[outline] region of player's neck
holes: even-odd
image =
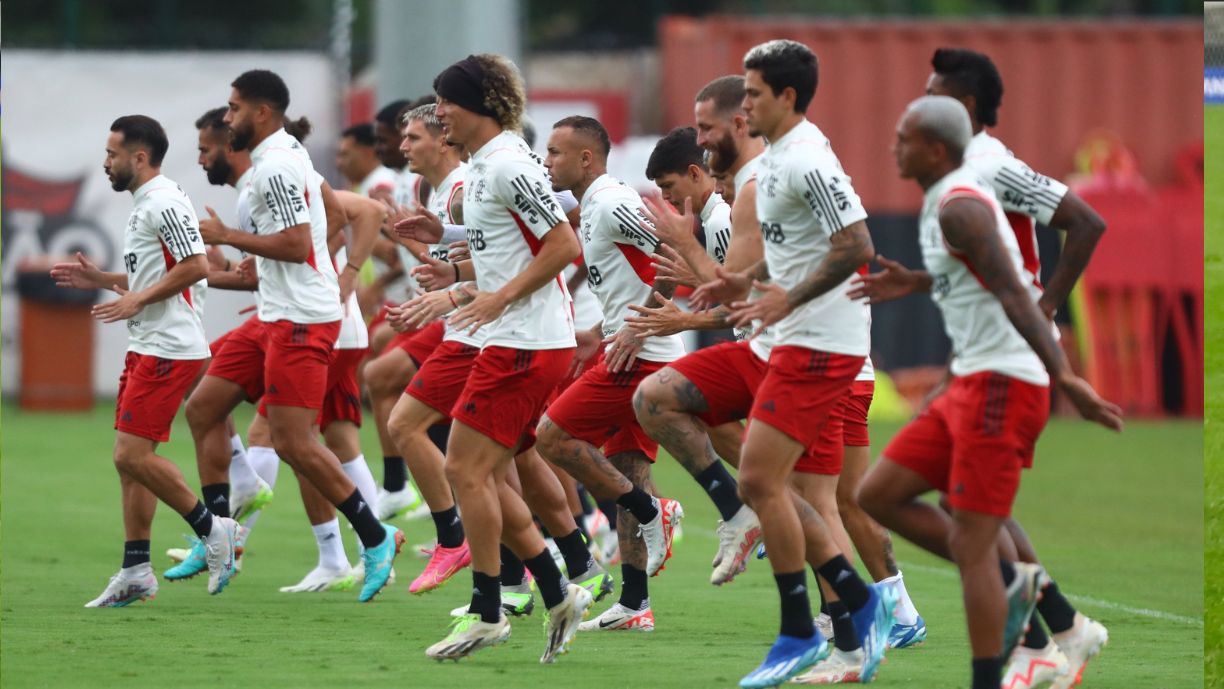
[[[275,133],[283,128],[285,120],[281,119],[261,126],[257,123],[253,129],[253,133],[248,150],[252,151],[259,146],[262,142]]]
[[[433,189],[439,189],[448,176],[459,166],[458,160],[445,158],[440,160],[438,165],[428,170],[423,171],[421,174]]]
[[[960,166],[947,161],[931,168],[927,174],[915,177],[924,192],[937,184],[949,174],[956,170]]]
[[[740,142],[738,148],[736,161],[727,171],[728,176],[732,178],[746,165],[764,152],[765,145],[764,141],[760,136],[747,138]]]
[[[606,173],[606,167],[592,167],[587,171],[582,180],[574,185],[571,190],[575,197],[581,202],[587,191],[594,181]]]
[[[246,159],[231,166],[231,172],[226,181],[227,184],[232,187],[236,187],[238,182],[251,166],[249,158]]]
[[[504,131],[498,122],[491,118],[481,118],[480,124],[473,130],[471,135],[467,141],[460,142],[467,148],[467,150],[474,153],[482,148],[490,141]]]
[[[132,183],[129,189],[133,195],[150,180],[160,175],[160,168],[154,168],[146,167],[139,173],[134,176]]]
[[[708,203],[715,190],[714,185],[712,184],[707,187],[700,190],[698,197],[697,203],[693,209],[695,211],[700,215]]]
[[[806,119],[804,113],[791,112],[781,119],[770,132],[765,133],[765,137],[771,142],[778,141]]]
[[[378,169],[379,164],[376,160],[367,165],[364,165],[356,171],[356,183],[360,184],[360,183],[365,181],[374,171]]]

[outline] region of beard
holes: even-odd
[[[131,170],[120,170],[113,168],[111,170],[111,186],[114,191],[120,192],[129,190],[135,175]]]
[[[231,134],[231,145],[233,150],[238,151],[249,150],[254,134],[254,130],[253,126],[248,124],[241,129],[231,126],[230,130]]]
[[[709,159],[708,163],[711,171],[720,174],[728,170],[738,159],[738,152],[733,137],[729,133],[713,143],[713,148],[709,149]]]
[[[232,173],[232,167],[224,157],[222,156],[205,168],[207,178],[210,184],[215,185],[222,185],[226,184]]]

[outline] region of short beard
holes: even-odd
[[[729,133],[714,143],[714,148],[710,150],[709,165],[712,172],[722,174],[731,168],[738,159],[738,151],[733,138]]]
[[[233,168],[223,156],[215,162],[209,167],[205,168],[207,178],[210,184],[219,186],[227,183],[232,173]]]
[[[231,146],[234,151],[250,150],[250,145],[254,135],[254,128],[249,126],[242,130],[231,127]]]
[[[111,185],[113,190],[119,192],[126,191],[131,189],[131,185],[135,175],[129,171],[123,172],[112,170],[113,178]]]

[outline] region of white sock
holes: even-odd
[[[341,464],[341,468],[355,485],[360,495],[373,509],[376,505],[377,495],[377,485],[363,454],[351,460]]]
[[[917,623],[918,613],[905,587],[902,572],[881,580],[879,584],[890,586],[897,593],[897,602],[894,612],[896,622],[903,625],[912,625]]]
[[[275,487],[280,461],[274,449],[270,447],[252,446],[247,451],[247,459],[255,473],[271,487]]]
[[[315,536],[319,551],[318,567],[334,570],[344,570],[349,566],[345,552],[337,517],[322,524],[312,526],[312,530]]]
[[[254,492],[259,478],[250,463],[240,435],[236,434],[231,437],[231,462],[229,470],[229,475],[232,491],[241,493]]]

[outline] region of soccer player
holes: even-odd
[[[697,133],[694,127],[678,127],[669,132],[657,142],[648,160],[645,173],[658,187],[664,200],[679,211],[687,211],[689,215],[696,208],[700,232],[690,232],[674,237],[672,243],[682,255],[704,252],[720,265],[724,264],[731,234],[731,207],[715,190],[716,182],[709,172],[703,150],[697,142]]]
[[[233,133],[235,147],[251,149],[255,170],[251,185],[253,198],[252,217],[258,234],[226,231],[205,239],[211,243],[226,244],[255,255],[260,282],[260,319],[265,323],[266,343],[264,404],[277,454],[301,474],[349,519],[363,545],[364,583],[358,600],[369,601],[384,587],[403,539],[402,531],[379,522],[370,506],[346,475],[335,455],[317,440],[313,428],[326,391],[327,370],[343,313],[336,271],[328,257],[321,187],[304,147],[283,129],[290,94],[280,76],[265,70],[251,70],[234,80],[226,120]]]
[[[580,252],[578,241],[548,187],[545,171],[530,155],[524,141],[512,131],[521,120],[526,94],[518,69],[503,56],[485,54],[468,57],[446,68],[434,81],[438,99],[436,113],[451,140],[465,146],[472,156],[464,186],[464,216],[472,261],[458,264],[460,279],[477,280],[474,298],[448,319],[458,330],[485,330],[485,344],[453,409],[446,468],[447,478],[456,492],[472,554],[473,590],[469,615],[459,618],[446,638],[426,650],[433,659],[458,658],[508,638],[510,628],[500,608],[498,542],[503,542],[531,569],[548,610],[547,645],[540,662],[550,663],[567,647],[592,599],[590,592],[566,581],[548,551],[524,503],[504,481],[514,455],[533,444],[535,427],[548,396],[570,368],[576,346],[568,295],[558,275]]]
[[[141,114],[117,118],[110,127],[104,167],[114,191],[132,191],[134,206],[126,227],[123,253],[124,273],[104,272],[78,252],[75,262],[55,264],[50,273],[60,287],[113,290],[120,298],[93,307],[93,315],[104,323],[126,321],[130,338],[116,406],[114,462],[120,476],[125,533],[123,565],[102,593],[84,607],[120,607],[155,596],[159,586],[150,564],[150,538],[153,516],[159,498],[182,516],[204,543],[209,574],[208,591],[215,595],[225,588],[232,573],[238,526],[234,520],[213,515],[188,487],[176,465],[156,452],[158,444],[168,440],[172,421],[209,352],[198,307],[192,295],[202,293],[208,268],[193,206],[177,184],[161,174],[160,167],[169,144],[160,123]]]
[[[619,506],[617,530],[622,560],[622,590],[619,602],[579,628],[593,630],[630,629],[650,632],[654,626],[646,579],[656,574],[669,556],[673,530],[684,514],[677,501],[655,498],[650,469],[658,446],[638,426],[631,403],[633,392],[642,379],[685,354],[679,335],[641,338],[632,329],[623,327],[629,304],[653,304],[655,276],[649,260],[659,244],[645,219],[639,194],[607,173],[608,133],[596,119],[572,115],[557,122],[549,139],[546,163],[555,190],[569,189],[580,200],[582,249],[591,289],[599,299],[605,319],[593,329],[580,334],[585,341],[607,343],[596,355],[595,364],[550,404],[538,429],[540,454],[581,482],[596,499],[614,499]]]
[[[1002,666],[1031,611],[1036,591],[1030,572],[1040,574],[1039,566],[998,561],[996,546],[1003,523],[1009,516],[1023,466],[1027,465],[1048,415],[1050,382],[1058,385],[1084,417],[1118,431],[1122,428],[1119,408],[1099,398],[1089,384],[1074,375],[1023,280],[1029,279],[1020,246],[991,187],[982,182],[976,170],[961,163],[972,134],[969,116],[961,102],[945,96],[924,96],[910,104],[898,124],[894,152],[901,175],[918,183],[925,191],[919,238],[934,300],[941,309],[954,350],[951,384],[927,409],[896,436],[866,478],[859,498],[866,509],[881,523],[925,549],[955,562],[961,573],[973,659],[973,689],[998,688]],[[946,491],[952,516],[917,498],[932,490]],[[1026,605],[1008,605],[1018,591]]]
[[[336,167],[351,184],[353,191],[363,196],[391,200],[396,184],[397,176],[393,170],[382,163],[376,152],[377,141],[373,124],[367,122],[353,125],[343,130],[337,152]]]
[[[740,682],[745,687],[772,686],[807,668],[830,653],[824,638],[812,625],[803,564],[805,553],[819,561],[818,571],[850,614],[864,653],[860,681],[870,681],[878,669],[892,624],[893,589],[866,585],[855,573],[823,518],[799,519],[805,501],[792,499],[787,480],[797,461],[815,451],[816,462],[839,452],[842,441],[823,432],[831,414],[863,367],[869,348],[869,310],[846,297],[851,277],[873,254],[863,209],[826,136],[803,115],[818,86],[816,55],[798,42],[777,39],[754,47],[745,55],[745,110],[751,131],[771,141],[757,165],[756,209],[765,247],[765,259],[744,273],[726,274],[699,289],[694,298],[704,295],[730,305],[734,324],[741,326],[759,318],[763,327],[776,326],[767,374],[756,391],[740,462],[740,492],[758,515],[783,606],[780,636],[763,663]],[[760,292],[752,301],[743,301],[752,286]]]

